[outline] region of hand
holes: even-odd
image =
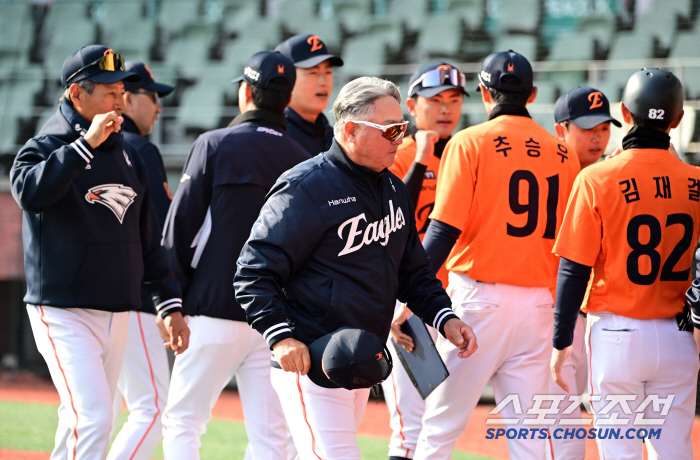
[[[459,358],[466,358],[472,355],[478,348],[476,337],[471,327],[457,318],[451,318],[446,322],[444,327],[445,337],[454,345],[459,349]]]
[[[439,141],[439,136],[438,132],[430,130],[418,130],[415,135],[417,149],[416,156],[414,160],[417,163],[427,166],[434,153],[434,145]]]
[[[156,317],[155,322],[158,329],[158,331],[161,337],[164,342],[169,342],[170,338],[169,334],[165,326],[163,318],[160,315],[156,314]]]
[[[622,150],[618,147],[610,154],[604,159],[608,160],[611,159],[615,157],[620,154]]]
[[[181,313],[179,312],[173,312],[167,316],[163,321],[166,334],[165,340],[166,340],[165,346],[171,350],[174,351],[176,356],[183,353],[188,348],[190,331]]]
[[[569,393],[570,391],[569,385],[563,380],[562,371],[563,366],[566,360],[570,356],[572,349],[572,345],[562,350],[553,349],[550,365],[551,370],[553,378],[556,384],[560,386],[565,392]]]
[[[693,333],[697,348],[698,348],[698,352],[700,353],[700,329],[694,328],[693,329]]]
[[[96,148],[104,142],[111,133],[120,131],[123,118],[115,110],[107,113],[95,115],[90,126],[90,127],[84,137],[85,141],[93,148]]]
[[[279,363],[283,371],[288,372],[298,372],[302,375],[306,375],[310,368],[311,362],[308,347],[303,343],[295,339],[290,337],[275,343],[272,348],[275,360]]]
[[[391,335],[396,343],[404,347],[409,353],[413,351],[414,345],[412,338],[401,331],[401,326],[405,323],[412,313],[406,306],[405,304],[402,304],[395,314],[391,324]]]

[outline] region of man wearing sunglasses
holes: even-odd
[[[309,34],[302,34],[291,37],[274,48],[295,63],[297,77],[290,104],[284,112],[287,119],[287,134],[296,141],[312,155],[327,151],[330,147],[333,137],[333,130],[323,112],[326,108],[333,88],[333,68],[342,66],[343,62],[340,57],[330,54],[325,44],[318,36]]]
[[[39,135],[28,141],[18,154],[11,170],[12,193],[24,212],[23,235],[27,289],[27,308],[38,349],[43,355],[60,396],[59,421],[52,458],[106,458],[112,426],[113,402],[126,344],[130,310],[142,308],[142,284],[149,290],[168,335],[167,345],[179,355],[188,348],[189,331],[181,313],[181,290],[160,244],[160,228],[150,200],[150,189],[145,165],[134,149],[122,139],[124,81],[137,82],[141,77],[125,70],[121,56],[100,45],[91,45],[80,49],[65,60],[62,72],[63,95],[56,114],[42,127]]]
[[[296,77],[294,65],[288,58],[275,51],[263,51],[250,56],[242,75],[232,81],[240,84],[238,95],[241,112],[227,128],[204,133],[194,143],[185,165],[180,183],[166,221],[163,243],[175,272],[183,286],[183,304],[192,333],[191,349],[187,359],[176,358],[164,418],[164,454],[170,460],[199,460],[200,437],[206,430],[213,406],[222,391],[235,375],[245,413],[246,431],[249,442],[246,458],[253,460],[283,460],[287,458],[285,421],[278,398],[270,383],[270,350],[263,337],[246,323],[245,312],[236,301],[233,283],[237,259],[270,189],[281,174],[311,156],[285,133],[284,109],[289,104]]]
[[[170,372],[166,354],[156,322],[157,318],[155,308],[146,290],[142,288],[142,305],[139,310],[130,312],[126,352],[119,379],[114,404],[115,427],[123,404],[121,400],[125,400],[130,415],[115,439],[110,449],[107,460],[148,460],[162,437],[161,415],[166,403]],[[159,99],[171,93],[174,87],[155,82],[149,68],[142,62],[125,62],[126,71],[142,76],[140,82],[125,82],[124,86],[126,91],[123,96],[122,129],[125,141],[135,148],[146,167],[151,192],[150,197],[153,203],[161,232],[172,198],[168,187],[166,173],[159,149],[147,139],[161,110]]]
[[[418,233],[421,241],[429,224],[428,216],[433,209],[440,162],[444,149],[460,121],[463,97],[469,95],[464,88],[465,80],[464,74],[450,64],[441,61],[424,65],[410,77],[406,105],[415,122],[414,131],[407,135],[397,152],[396,160],[390,170],[404,181],[409,190],[415,208]],[[390,460],[412,459],[421,428],[425,404],[402,365],[396,365],[389,379],[381,384],[391,416],[392,435],[389,450]],[[399,303],[391,327],[391,333],[396,343],[412,352],[414,345],[411,337],[401,331],[401,327],[411,314],[410,310]],[[437,276],[447,288],[447,271],[443,265]],[[395,363],[401,363],[393,345],[388,342],[387,346]],[[437,333],[434,329],[428,329],[435,340]]]
[[[468,326],[456,318],[441,283],[431,272],[417,233],[413,208],[408,190],[398,177],[389,172],[406,129],[400,106],[401,97],[398,89],[392,82],[372,77],[362,77],[345,84],[334,104],[335,137],[330,150],[303,163],[284,174],[271,190],[238,260],[238,270],[234,279],[237,300],[245,309],[248,322],[263,335],[273,352],[271,380],[278,394],[300,458],[360,459],[356,434],[368,400],[369,387],[361,382],[353,388],[316,385],[307,374],[312,365],[318,370],[320,363],[311,361],[308,346],[320,338],[347,326],[376,334],[383,343],[387,340],[397,297],[459,348],[461,357],[468,358],[476,349],[476,339]]]
[[[508,428],[537,430],[507,441],[511,458],[524,459],[543,458],[547,433],[543,424],[523,424],[522,418],[536,418],[525,411],[535,406],[536,395],[548,394],[550,346],[553,324],[553,292],[558,261],[552,250],[572,185],[580,167],[577,156],[531,118],[526,108],[537,96],[531,65],[524,56],[510,50],[488,55],[479,74],[479,89],[489,120],[461,131],[450,141],[443,154],[434,207],[424,243],[433,270],[437,271],[446,260],[449,273],[449,290],[455,310],[463,321],[473,325],[483,347],[471,360],[458,360],[459,350],[444,340],[438,340],[437,346],[451,376],[434,391],[428,400],[415,459],[448,459],[488,381],[493,384],[497,404],[516,394],[519,404],[505,404],[500,414]]]

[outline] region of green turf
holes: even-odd
[[[53,447],[53,440],[58,420],[57,405],[35,404],[0,401],[0,448],[44,452],[50,452]],[[239,423],[219,420],[212,420],[207,427],[207,432],[202,436],[201,458],[209,460],[226,460],[243,458],[247,441],[243,423]],[[384,460],[388,458],[388,440],[359,435],[358,440],[363,460]],[[452,460],[495,460],[491,458],[459,452],[454,452]],[[153,455],[154,459],[164,459],[160,444]],[[126,421],[126,413],[121,413],[120,426]]]

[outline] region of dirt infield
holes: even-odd
[[[59,397],[51,381],[24,373],[0,373],[0,400],[20,401],[31,403],[60,404]],[[486,428],[486,421],[493,406],[478,406],[470,419],[466,429],[457,442],[457,449],[459,450],[505,460],[509,458],[505,439],[493,440],[485,440]],[[360,430],[361,435],[388,439],[390,434],[388,409],[383,401],[369,400]],[[214,407],[212,416],[218,419],[239,422],[243,422],[243,410],[237,391],[225,390]],[[0,449],[0,460],[47,460],[48,453],[42,453],[4,450]],[[694,457],[700,459],[700,418],[696,417],[692,434]],[[587,440],[586,460],[598,460],[599,458],[594,440]]]

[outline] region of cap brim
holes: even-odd
[[[328,54],[324,55],[315,56],[311,58],[294,63],[296,68],[310,68],[314,67],[324,61],[328,60],[331,65],[335,67],[339,67],[344,65],[343,61],[340,57],[332,55]]]
[[[414,95],[418,95],[423,97],[428,98],[432,97],[444,91],[452,89],[456,89],[460,90],[465,96],[469,97],[468,92],[462,87],[451,85],[442,85],[428,88],[424,88],[414,93]]]
[[[157,93],[159,97],[164,97],[171,93],[174,89],[174,87],[169,85],[154,82],[149,85],[143,87],[143,89]]]
[[[86,77],[85,79],[98,83],[107,84],[115,83],[120,81],[124,81],[132,83],[136,83],[141,81],[142,77],[138,74],[130,72],[122,71],[104,71],[98,74]]]
[[[311,364],[309,371],[307,374],[311,381],[318,386],[325,388],[341,388],[339,386],[330,380],[323,370],[322,364],[324,351],[326,347],[332,338],[334,333],[330,333],[316,340],[308,346],[310,356]]]
[[[578,117],[579,118],[568,120],[572,123],[578,127],[584,129],[591,129],[601,124],[606,122],[610,122],[618,127],[622,126],[620,122],[608,115],[604,114],[597,114],[595,115],[590,115]]]
[[[244,80],[244,76],[242,75],[238,77],[231,80],[231,83],[235,83],[240,82]]]

